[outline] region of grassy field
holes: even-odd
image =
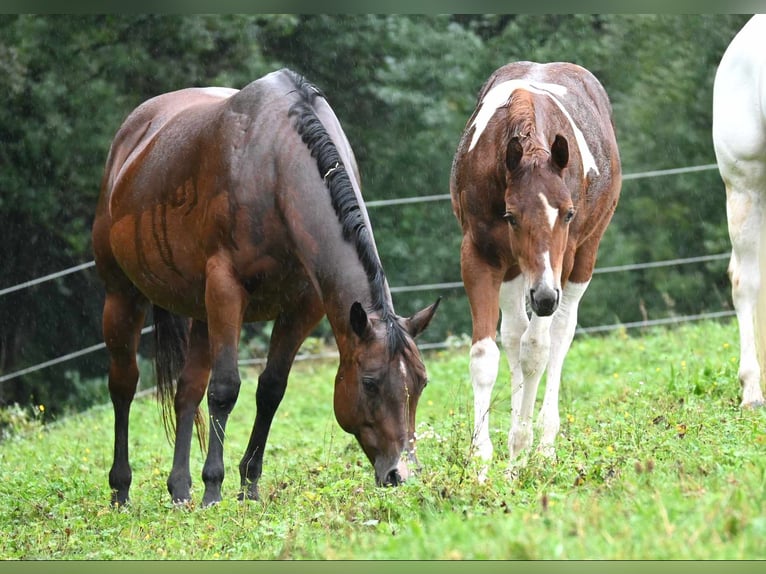
[[[430,378],[418,410],[419,455],[425,470],[398,490],[375,488],[372,470],[355,441],[338,427],[331,408],[335,361],[296,364],[267,448],[259,502],[238,503],[235,499],[239,481],[237,465],[253,423],[256,370],[248,371],[228,427],[224,502],[212,508],[173,508],[165,486],[173,452],[162,431],[158,407],[151,397],[136,401],[132,415],[131,456],[133,471],[132,503],[124,509],[110,510],[107,474],[111,462],[112,414],[110,405],[41,426],[0,443],[0,559],[558,559],[763,559],[766,554],[766,409],[742,412],[738,407],[737,334],[734,322],[708,322],[667,329],[576,338],[565,366],[561,399],[562,426],[555,463],[534,458],[513,484],[504,477],[510,398],[506,364],[495,390],[491,424],[496,457],[485,485],[476,483],[477,466],[468,457],[472,420],[472,394],[468,374],[466,346],[425,355]],[[198,449],[192,452],[193,498],[200,500],[202,456]]]

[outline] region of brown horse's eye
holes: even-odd
[[[503,219],[510,224],[514,228],[518,227],[518,220],[515,215],[511,212],[505,212],[504,216],[503,214]]]
[[[362,385],[365,391],[366,392],[371,394],[377,392],[378,388],[378,383],[374,378],[370,377],[363,377],[362,381]]]
[[[573,218],[575,214],[575,210],[574,208],[570,208],[564,217],[564,221],[565,223],[569,223]]]

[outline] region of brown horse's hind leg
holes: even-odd
[[[111,498],[112,505],[121,505],[128,502],[132,474],[129,462],[128,449],[129,415],[139,376],[136,355],[147,306],[145,299],[134,290],[128,293],[118,292],[107,292],[103,312],[103,330],[104,338],[110,357],[108,384],[115,415],[114,432],[114,448],[113,463],[109,475],[109,483],[112,491]]]
[[[194,320],[192,324],[190,335],[189,350],[187,361],[179,377],[175,399],[176,431],[173,466],[167,481],[167,487],[174,503],[185,503],[190,501],[191,477],[189,467],[189,462],[192,434],[200,403],[207,387],[211,366],[207,323]]]
[[[266,367],[259,377],[256,395],[256,416],[248,445],[239,465],[242,491],[239,498],[255,500],[259,499],[258,482],[261,475],[264,451],[273,418],[285,393],[289,373],[295,357],[302,343],[321,318],[323,313],[316,297],[312,294],[312,301],[301,302],[289,312],[284,312],[276,319],[272,333]]]
[[[221,501],[221,488],[224,477],[223,452],[227,419],[237,400],[241,382],[238,367],[238,346],[244,311],[247,301],[247,293],[235,277],[230,265],[222,258],[213,258],[208,262],[205,298],[208,321],[208,328],[210,343],[212,371],[207,395],[210,427],[208,451],[202,474],[205,490],[202,503],[204,507]]]

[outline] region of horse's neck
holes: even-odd
[[[376,286],[371,282],[361,264],[355,251],[348,252],[343,249],[343,255],[323,257],[318,260],[314,272],[328,320],[336,337],[339,341],[350,336],[350,313],[352,305],[356,302],[361,303],[364,309],[368,311],[375,308],[375,299],[383,300],[385,305],[392,309],[391,295],[385,279],[382,286]],[[373,292],[379,290],[378,294]]]
[[[318,196],[313,193],[306,193],[303,202],[289,202],[290,209],[301,209],[302,213],[298,216],[292,213],[287,215],[286,221],[301,221],[301,229],[295,229],[292,234],[302,253],[301,259],[323,303],[326,315],[336,336],[345,336],[349,330],[350,309],[354,302],[360,302],[366,310],[374,309],[376,300],[393,309],[389,287],[384,277],[376,284],[368,275],[362,262],[359,251],[354,243],[343,238],[338,220],[329,200],[314,202],[310,199]],[[379,255],[375,252],[366,254],[376,260],[376,267],[380,268]],[[366,229],[370,230],[368,221]]]

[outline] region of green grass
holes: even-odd
[[[237,465],[253,423],[256,371],[248,371],[228,427],[224,502],[212,508],[174,509],[165,486],[173,452],[161,428],[159,410],[152,398],[136,400],[131,420],[132,503],[121,510],[110,509],[107,473],[111,463],[112,414],[110,405],[42,426],[0,443],[0,559],[96,559],[763,559],[766,536],[766,409],[740,411],[737,376],[737,331],[734,323],[708,322],[642,333],[576,338],[565,365],[560,407],[562,420],[555,463],[533,457],[514,483],[504,478],[510,397],[505,360],[496,387],[490,424],[496,455],[486,484],[476,483],[477,465],[468,458],[472,420],[472,398],[465,346],[426,355],[430,381],[418,408],[419,456],[425,468],[418,478],[397,489],[375,488],[372,470],[355,441],[338,427],[331,408],[335,362],[297,364],[272,429],[261,484],[261,502],[237,503]],[[193,498],[200,500],[202,456],[197,448],[192,455]]]

